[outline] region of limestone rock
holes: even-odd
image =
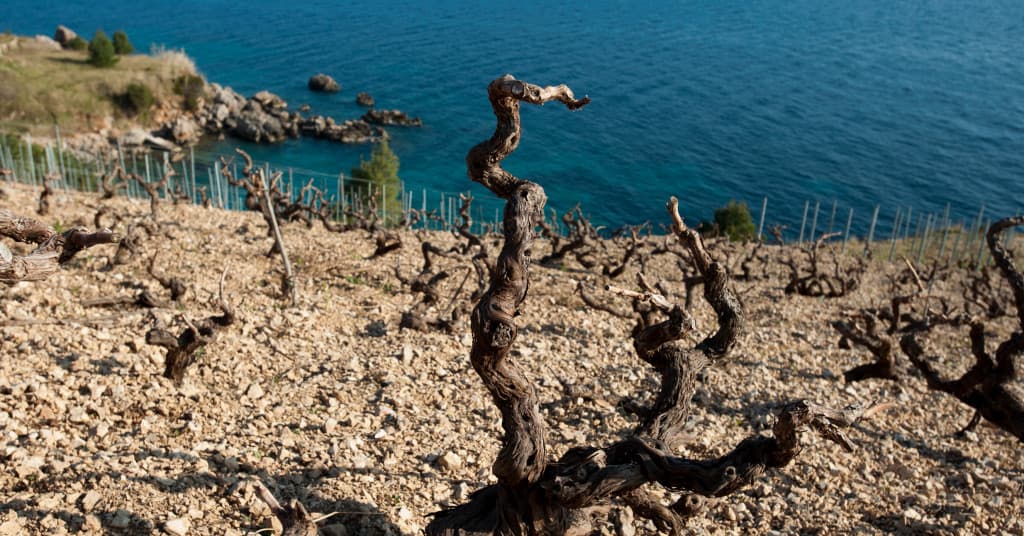
[[[370,107],[375,107],[375,101],[373,97],[369,93],[365,92],[361,92],[356,95],[356,103],[361,106]]]
[[[58,25],[55,32],[53,40],[63,46],[67,45],[78,36],[76,32],[63,25]]]
[[[418,117],[410,117],[407,113],[397,110],[379,110],[373,109],[366,112],[362,117],[363,120],[369,123],[381,125],[416,126],[422,126],[422,120]]]
[[[170,519],[163,524],[164,531],[173,536],[186,536],[190,527],[190,520],[186,517],[180,517],[178,518]]]
[[[36,35],[33,39],[32,44],[37,48],[48,50],[62,50],[62,45],[50,37],[43,35]]]
[[[287,108],[287,103],[277,95],[265,90],[263,90],[255,94],[250,100],[259,104],[263,109],[268,111]]]
[[[461,468],[462,464],[462,459],[457,453],[450,451],[444,454],[438,459],[438,463],[441,468],[447,470],[455,470]]]
[[[161,136],[174,142],[179,145],[190,145],[198,142],[201,136],[201,130],[199,124],[189,116],[181,115],[165,125],[161,131]]]
[[[319,73],[309,78],[308,83],[308,88],[313,91],[319,92],[334,93],[341,90],[340,84],[332,77],[323,73]]]
[[[91,513],[102,498],[100,494],[94,490],[90,490],[83,495],[81,501],[81,505],[83,513]]]

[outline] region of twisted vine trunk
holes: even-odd
[[[569,449],[559,460],[549,463],[546,456],[545,431],[534,386],[509,355],[518,332],[514,319],[528,294],[528,271],[535,228],[542,223],[546,197],[540,185],[518,178],[500,167],[503,159],[516,149],[520,139],[519,101],[537,104],[557,100],[573,110],[588,104],[589,98],[576,99],[568,86],[540,87],[506,75],[491,82],[487,91],[498,122],[494,135],[472,149],[466,159],[470,177],[506,200],[504,219],[504,244],[487,288],[473,310],[471,362],[501,413],[504,433],[500,451],[492,469],[499,483],[477,490],[466,504],[436,513],[426,530],[429,535],[524,534],[586,534],[591,532],[584,510],[616,496],[635,506],[637,512],[656,520],[662,529],[675,534],[682,529],[682,518],[697,512],[701,496],[723,496],[749,484],[768,468],[786,466],[800,451],[800,432],[808,427],[847,448],[851,446],[839,430],[865,413],[859,408],[836,412],[800,400],[784,406],[774,429],[774,437],[756,436],[745,439],[726,455],[712,460],[693,460],[672,456],[671,444],[688,415],[698,372],[730,353],[744,330],[742,305],[730,287],[726,269],[710,257],[699,235],[682,222],[675,197],[668,206],[678,240],[687,248],[704,282],[704,295],[718,317],[718,330],[693,347],[682,342],[693,321],[681,307],[669,303],[641,279],[647,293],[623,292],[669,315],[667,319],[655,325],[645,313],[633,335],[637,355],[662,375],[662,387],[652,407],[643,416],[632,437],[603,448],[580,446]],[[649,483],[694,492],[667,508],[639,489]]]
[[[35,219],[21,217],[7,210],[0,210],[0,236],[7,237],[19,242],[38,244],[37,248],[27,255],[17,257],[0,241],[0,283],[15,283],[21,281],[38,281],[46,279],[59,271],[61,266],[69,261],[80,251],[96,245],[112,243],[120,239],[117,235],[106,229],[90,233],[87,229],[78,227],[59,233],[49,226]]]
[[[535,183],[517,178],[501,167],[502,160],[514,151],[519,144],[521,133],[519,101],[541,104],[553,100],[563,102],[571,110],[587,104],[588,99],[576,100],[567,86],[541,88],[506,75],[492,82],[487,89],[497,121],[495,133],[490,139],[473,147],[466,158],[469,177],[506,201],[503,224],[505,241],[493,271],[489,286],[470,315],[473,343],[470,356],[472,364],[501,411],[504,434],[501,450],[493,466],[493,471],[502,490],[498,507],[499,526],[514,527],[528,521],[521,519],[522,512],[531,510],[520,503],[526,489],[538,480],[546,467],[545,431],[534,387],[521,370],[508,356],[517,334],[514,318],[527,295],[530,248],[535,236],[534,230],[543,215],[546,196],[542,187]]]
[[[907,334],[900,341],[900,347],[925,378],[929,389],[948,393],[974,409],[976,413],[969,428],[976,424],[978,415],[1024,442],[1024,401],[1007,385],[1017,378],[1016,362],[1024,353],[1024,276],[1016,266],[1012,255],[1000,241],[1001,233],[1016,226],[1024,225],[1024,215],[1002,219],[992,224],[987,233],[986,238],[993,260],[1010,287],[1016,309],[1019,328],[997,346],[994,355],[987,350],[985,326],[980,320],[972,323],[970,332],[971,350],[976,363],[958,379],[945,379],[933,365],[935,358],[925,355],[925,350],[914,333]]]

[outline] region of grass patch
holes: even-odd
[[[185,75],[195,75],[195,64],[181,52],[157,49],[153,55],[136,54],[122,57],[116,65],[101,69],[89,65],[87,53],[74,50],[53,50],[33,44],[31,38],[20,38],[18,44],[0,56],[0,130],[22,134],[52,136],[55,123],[66,133],[88,131],[111,126],[119,128],[130,127],[139,121],[121,110],[117,101],[119,95],[124,95],[132,83],[150,88],[155,103],[164,102],[178,97],[174,91],[174,80]]]

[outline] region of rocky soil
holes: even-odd
[[[299,278],[299,304],[290,308],[279,297],[279,259],[264,256],[270,245],[260,215],[164,204],[160,213],[165,235],[145,242],[130,264],[109,267],[115,246],[93,248],[49,281],[0,287],[0,534],[250,534],[272,525],[267,507],[255,496],[253,482],[259,479],[282,501],[296,497],[320,517],[323,534],[417,534],[436,510],[464,501],[470,492],[493,480],[489,469],[499,447],[500,417],[468,362],[468,325],[453,335],[398,330],[399,316],[417,299],[402,289],[392,270],[417,271],[421,260],[416,236],[404,233],[405,247],[381,259],[367,260],[375,245],[363,232],[329,233],[320,226],[284,225],[283,232]],[[962,439],[953,435],[973,414],[950,396],[927,391],[921,376],[908,371],[900,382],[874,380],[844,385],[841,372],[871,358],[863,349],[841,350],[829,322],[859,308],[887,301],[886,273],[899,267],[877,265],[854,295],[834,301],[783,295],[781,278],[738,284],[751,325],[734,359],[710,371],[698,392],[683,455],[702,458],[723,454],[748,435],[769,430],[774,407],[800,397],[838,408],[853,403],[892,402],[895,408],[857,425],[849,434],[858,448],[850,454],[809,433],[805,449],[792,465],[762,477],[754,487],[713,502],[688,525],[696,534],[1023,534],[1024,451],[1013,437],[984,423]],[[573,263],[561,269],[535,267],[514,355],[537,383],[553,458],[572,446],[606,444],[630,431],[636,418],[622,409],[622,400],[647,401],[658,379],[632,352],[629,322],[586,307],[572,289],[589,274]],[[205,350],[179,387],[162,377],[164,349],[146,344],[144,334],[158,319],[177,334],[185,322],[214,314],[218,279],[227,268],[227,293],[240,319]],[[136,293],[138,284],[167,300],[167,293],[145,272],[149,257],[157,253],[161,272],[185,279],[191,287],[182,302],[160,309],[83,307],[83,300]],[[929,350],[945,356],[940,368],[957,375],[970,365],[966,328],[930,335]],[[60,195],[53,202],[54,223],[90,225],[100,198],[84,194]],[[28,188],[8,187],[0,206],[31,216],[37,195]],[[105,202],[126,221],[148,214],[148,203],[121,199]],[[627,524],[620,534],[655,534],[653,526],[624,510],[613,515]],[[701,335],[715,328],[712,311],[698,299],[694,311]],[[666,256],[654,273],[678,291],[681,277]],[[991,345],[1014,326],[1006,317],[989,323]],[[937,284],[935,295],[959,296],[955,282]],[[455,239],[438,231],[429,238],[439,244]],[[601,532],[616,534],[611,522]]]

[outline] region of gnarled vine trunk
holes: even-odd
[[[706,496],[724,496],[750,483],[767,468],[785,466],[800,451],[799,433],[808,426],[846,448],[852,448],[839,429],[863,415],[860,409],[833,411],[800,401],[784,406],[771,436],[753,436],[724,456],[713,460],[692,460],[672,456],[671,443],[688,415],[697,377],[702,368],[730,354],[744,328],[743,308],[730,286],[726,269],[710,257],[699,235],[683,223],[674,197],[668,206],[677,238],[689,252],[704,281],[704,295],[718,317],[719,329],[692,348],[682,341],[692,324],[688,314],[646,285],[644,293],[629,293],[635,301],[646,301],[669,317],[654,324],[645,313],[633,335],[637,355],[661,374],[662,386],[653,406],[644,414],[632,437],[603,448],[584,446],[571,448],[558,461],[548,462],[543,422],[534,385],[509,356],[518,331],[514,319],[528,295],[530,248],[544,213],[545,194],[540,185],[514,176],[499,165],[520,143],[520,100],[537,105],[557,99],[573,111],[589,103],[589,98],[576,99],[568,86],[540,87],[506,75],[491,82],[487,91],[498,122],[494,135],[472,149],[466,159],[470,177],[506,200],[503,229],[505,241],[491,276],[490,286],[473,309],[471,362],[502,414],[503,442],[492,469],[499,482],[473,493],[468,503],[437,513],[426,531],[432,535],[479,534],[586,534],[588,517],[580,512],[616,496],[637,507],[636,512],[656,520],[662,528],[675,533],[682,529],[682,518],[696,512],[700,501],[690,494],[668,509],[644,494],[640,488],[649,482]]]

